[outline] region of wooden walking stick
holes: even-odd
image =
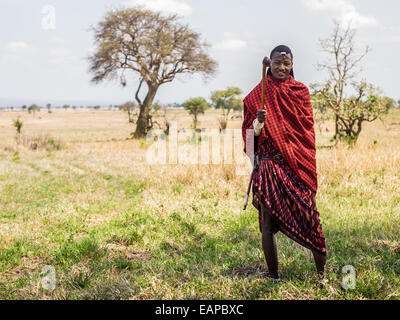
[[[265,106],[265,95],[266,77],[266,69],[268,64],[269,66],[270,60],[268,57],[266,57],[263,59],[262,74],[262,108],[266,107]]]
[[[262,102],[261,107],[264,108],[265,106],[265,97],[266,77],[266,67],[270,65],[270,61],[269,57],[265,57],[263,60],[262,67]],[[248,202],[250,192],[254,174],[257,171],[258,167],[258,160],[257,156],[254,151],[254,154],[253,169],[251,174],[247,192],[245,200],[245,202],[243,210],[247,210],[246,209]]]

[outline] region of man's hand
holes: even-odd
[[[257,113],[257,118],[259,123],[263,123],[266,120],[267,116],[267,111],[264,109],[259,109]]]
[[[264,56],[263,63],[267,68],[271,66],[271,60],[270,58],[266,56],[265,58]]]

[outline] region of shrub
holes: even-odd
[[[21,140],[22,140],[22,144],[26,147],[33,150],[44,150],[49,151],[60,150],[64,148],[64,145],[61,140],[55,138],[48,135],[36,135],[34,136],[23,136]]]

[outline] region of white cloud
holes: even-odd
[[[73,54],[70,50],[61,48],[57,48],[55,49],[51,49],[49,53],[51,58],[49,60],[50,63],[55,64],[72,64],[79,63],[80,59],[74,55]]]
[[[29,51],[31,48],[28,44],[22,41],[12,41],[7,44],[7,49],[10,51]]]
[[[224,40],[213,45],[213,48],[218,50],[222,50],[233,51],[239,50],[246,47],[247,46],[247,42],[242,40],[236,39],[230,39],[228,40]]]
[[[7,43],[3,52],[0,56],[0,64],[4,64],[13,63],[19,61],[24,61],[25,64],[28,60],[29,61],[28,57],[30,57],[35,51],[33,47],[22,41],[12,41]]]
[[[160,11],[166,13],[175,13],[184,16],[188,16],[192,14],[193,10],[191,6],[187,4],[184,0],[128,0],[123,4],[128,7],[137,6],[143,6],[148,9],[156,11]]]
[[[357,10],[353,4],[351,0],[303,0],[303,4],[308,8],[313,11],[324,11],[328,12],[333,13],[338,20],[345,25],[350,24],[354,27],[373,26],[377,26],[378,22],[376,18],[372,16],[365,16],[360,14]]]
[[[66,49],[54,49],[50,50],[50,55],[55,56],[67,56],[71,54],[71,51]]]
[[[58,44],[64,44],[65,42],[65,40],[63,38],[56,36],[53,37],[49,40],[53,43]]]

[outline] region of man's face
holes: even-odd
[[[282,55],[282,54],[278,52],[274,52],[274,53],[271,58],[271,72],[274,78],[278,80],[282,81],[286,80],[289,75],[293,65],[292,63],[292,59],[291,54],[286,54]]]

